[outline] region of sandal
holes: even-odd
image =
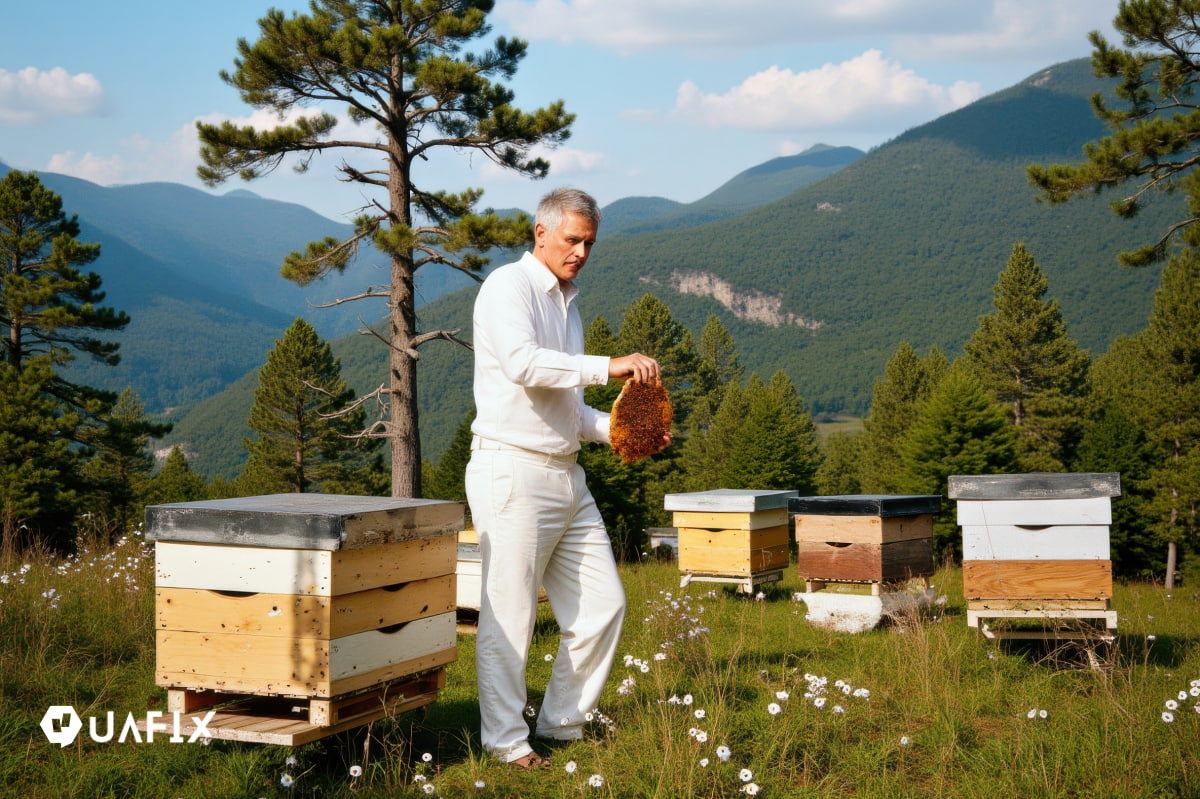
[[[511,761],[507,761],[508,765],[513,766],[523,771],[528,771],[546,769],[551,767],[551,761],[547,758],[543,757],[535,752],[532,752],[522,757]]]

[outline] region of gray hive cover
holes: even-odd
[[[711,512],[752,512],[785,508],[789,499],[797,495],[798,491],[734,489],[717,489],[708,491],[664,495],[664,509],[670,511]]]
[[[462,514],[459,503],[422,499],[304,493],[287,493],[206,501],[152,505],[145,508],[145,527],[147,540],[278,548],[336,550],[453,532],[462,528]]]
[[[941,497],[937,495],[836,495],[824,496],[797,497],[789,500],[788,506],[790,513],[812,515],[861,515],[885,517],[912,516],[939,513]]]
[[[1121,496],[1120,473],[1025,473],[1004,475],[950,476],[948,480],[948,496],[952,499],[982,500],[1023,499],[1071,499]]]

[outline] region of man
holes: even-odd
[[[536,727],[536,736],[567,741],[582,737],[585,714],[595,708],[614,659],[625,608],[624,594],[605,527],[576,459],[581,440],[608,442],[608,416],[583,404],[583,388],[617,378],[655,382],[662,379],[658,362],[639,353],[613,358],[583,355],[583,332],[574,282],[595,243],[601,213],[594,199],[579,190],[559,189],[543,197],[536,212],[534,251],[494,271],[481,286],[474,307],[474,396],[477,413],[473,426],[472,456],[466,470],[466,491],[482,554],[482,599],[476,648],[483,748],[520,768],[542,768],[550,764],[530,747],[524,711],[527,703],[525,672],[537,609],[539,586],[543,587],[561,629],[561,641]]]

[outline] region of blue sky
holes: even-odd
[[[445,152],[414,175],[423,186],[442,189],[483,188],[486,206],[532,208],[543,191],[561,184],[588,189],[604,204],[629,196],[662,196],[685,203],[699,199],[747,167],[821,143],[871,149],[908,129],[1019,81],[1056,62],[1090,55],[1087,33],[1097,29],[1119,44],[1111,26],[1119,0],[579,0],[498,0],[491,16],[493,35],[516,35],[530,42],[528,54],[511,84],[519,107],[530,110],[561,98],[577,117],[569,142],[547,155],[554,166],[547,180],[536,182],[500,172],[483,158]],[[0,51],[0,160],[12,167],[69,174],[104,185],[167,181],[198,187],[195,120],[269,123],[268,115],[245,105],[217,74],[232,67],[238,38],[257,39],[257,21],[272,4],[245,0],[181,3],[156,0],[20,2],[5,10],[5,46]],[[372,195],[334,180],[343,153],[328,151],[302,177],[285,168],[252,184],[233,179],[214,192],[247,189],[266,197],[300,203],[334,219],[348,220]],[[284,0],[273,5],[287,11],[306,10],[308,5]]]

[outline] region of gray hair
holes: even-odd
[[[541,200],[537,208],[535,221],[549,231],[557,230],[565,213],[577,214],[589,220],[598,227],[601,220],[601,212],[595,199],[590,195],[578,189],[566,188],[558,188],[545,195]]]

